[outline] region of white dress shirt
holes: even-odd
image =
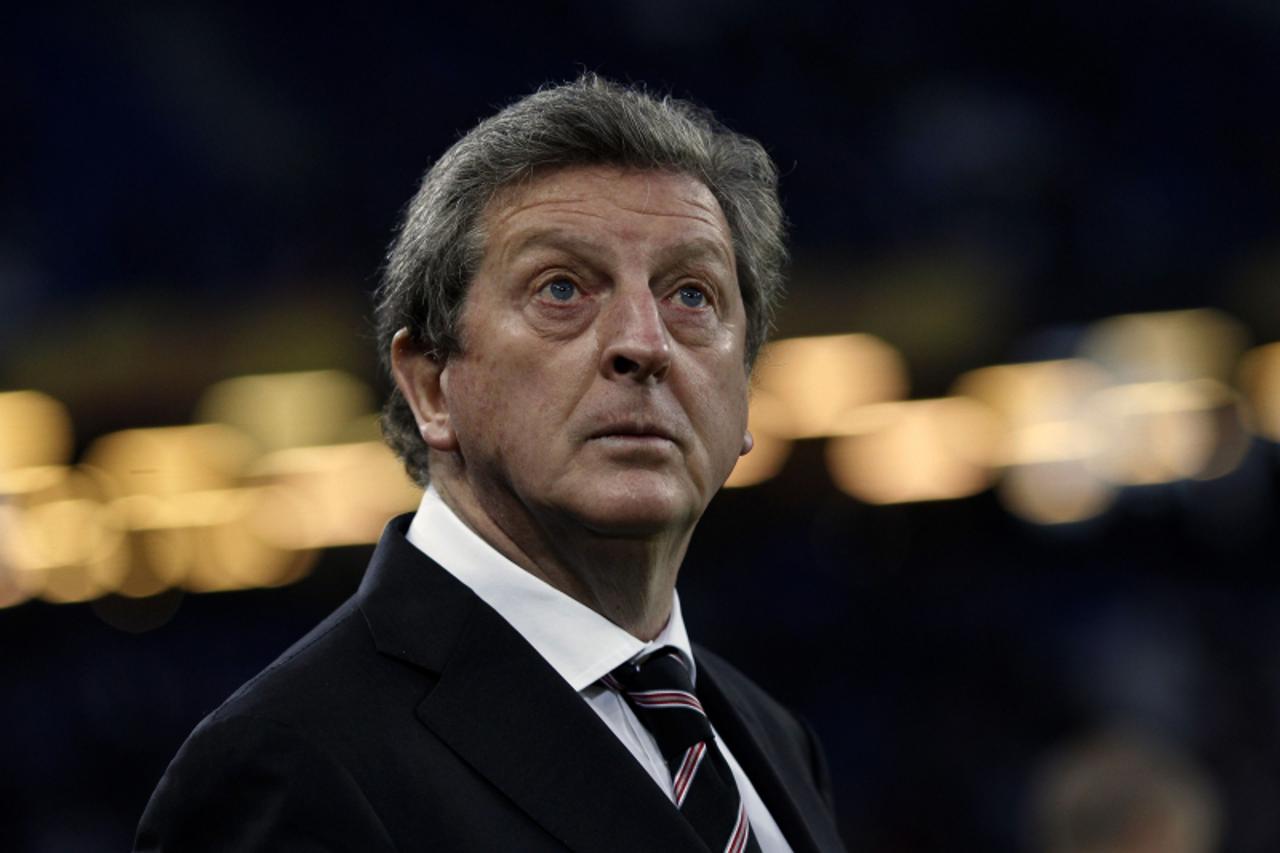
[[[671,615],[665,628],[653,641],[645,643],[589,608],[511,562],[460,520],[433,489],[427,488],[406,538],[469,588],[515,628],[591,707],[674,803],[672,775],[654,739],[620,695],[598,684],[599,679],[621,664],[666,645],[679,649],[696,681],[696,671],[678,597],[674,595]],[[743,798],[751,827],[762,853],[791,853],[791,849],[762,800],[723,740],[716,738]]]

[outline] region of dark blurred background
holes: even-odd
[[[1088,388],[1110,390],[1103,415],[1077,391],[1056,415],[990,390],[999,447],[980,460],[986,479],[956,493],[886,493],[835,475],[828,437],[777,430],[790,452],[772,477],[716,498],[689,553],[680,588],[693,637],[726,655],[816,725],[829,750],[840,820],[851,851],[1039,851],[1069,835],[1083,852],[1098,838],[1175,840],[1105,850],[1280,851],[1280,584],[1276,579],[1280,477],[1280,279],[1280,6],[1268,0],[964,3],[924,0],[865,4],[560,0],[548,3],[380,4],[341,10],[313,4],[28,4],[7,14],[0,47],[0,391],[40,391],[0,403],[0,499],[0,643],[0,850],[55,852],[126,850],[147,797],[187,732],[209,710],[355,589],[381,520],[406,505],[402,491],[351,535],[274,544],[265,574],[228,580],[197,567],[215,539],[174,539],[195,522],[160,521],[149,487],[106,482],[112,466],[137,474],[136,430],[215,421],[257,430],[255,450],[206,450],[164,495],[282,495],[280,484],[366,466],[285,455],[258,469],[264,452],[371,440],[369,421],[291,443],[208,389],[232,378],[320,370],[357,391],[300,391],[297,419],[318,399],[353,423],[382,392],[367,300],[398,215],[429,163],[474,122],[541,84],[590,70],[697,100],[774,153],[793,232],[792,296],[778,323],[780,336],[869,334],[896,353],[901,399],[951,396],[983,367],[1085,357],[1105,371]],[[37,516],[57,531],[109,530],[115,556],[90,571],[29,556]],[[1136,434],[1149,463],[1092,465],[1095,450],[1068,451],[1028,427],[1076,422],[1091,420],[1093,443]],[[37,409],[73,436],[44,456],[1,452]]]

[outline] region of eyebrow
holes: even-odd
[[[673,246],[659,254],[659,259],[668,264],[709,258],[721,264],[727,273],[736,273],[734,258],[731,247],[725,247],[722,243],[703,237],[697,237],[683,243]]]
[[[607,252],[602,245],[559,228],[536,228],[519,237],[504,253],[504,259],[508,262],[531,249],[545,248],[568,252],[598,263]],[[709,257],[723,266],[728,273],[736,273],[733,255],[721,242],[699,236],[663,249],[658,255],[658,260],[665,266]]]
[[[600,246],[592,241],[583,239],[571,233],[558,229],[548,229],[536,228],[527,232],[514,242],[509,244],[503,254],[504,258],[508,262],[532,249],[544,248],[563,251],[597,260],[603,253]]]

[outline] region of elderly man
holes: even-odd
[[[142,818],[138,850],[840,851],[822,756],[807,728],[724,661],[690,644],[673,587],[694,526],[752,439],[746,429],[749,368],[767,333],[785,256],[775,168],[762,148],[689,105],[588,77],[538,92],[483,122],[453,146],[427,174],[392,249],[377,307],[385,357],[396,386],[384,416],[385,433],[425,492],[417,514],[390,523],[357,595],[201,723],[171,765]]]

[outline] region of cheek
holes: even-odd
[[[470,361],[456,366],[448,387],[451,424],[456,434],[464,457],[470,457],[483,447],[502,444],[505,438],[502,434],[510,420],[507,408],[511,403],[511,389],[502,373],[496,373],[483,362]]]
[[[451,401],[451,418],[463,455],[473,464],[482,463],[482,458],[517,461],[522,465],[537,464],[560,432],[566,417],[564,409],[565,383],[555,381],[561,374],[555,363],[528,351],[508,353],[500,352],[468,361],[454,373],[450,387]]]
[[[700,402],[704,421],[703,428],[708,431],[709,451],[715,454],[717,465],[727,465],[731,468],[740,454],[747,423],[748,408],[747,387],[744,375],[730,371],[721,374],[715,384],[708,384]]]

